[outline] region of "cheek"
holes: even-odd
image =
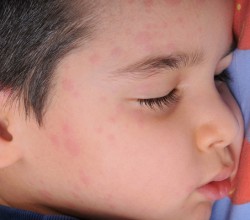
[[[73,128],[72,126],[72,128],[67,124],[65,123],[61,125],[58,133],[53,133],[49,135],[49,139],[52,144],[52,145],[57,153],[63,152],[72,157],[77,157],[81,152],[81,145],[77,140],[76,133]]]

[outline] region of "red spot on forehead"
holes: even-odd
[[[114,47],[111,51],[111,56],[117,58],[115,57],[120,57],[122,55],[123,51],[123,49],[119,47]]]
[[[152,35],[148,32],[146,31],[142,31],[138,33],[135,37],[135,43],[137,44],[146,45],[144,44],[149,44],[152,39]]]
[[[176,50],[176,47],[174,43],[168,43],[166,46],[166,51],[167,53],[171,53]]]
[[[153,23],[149,23],[145,25],[145,29],[149,29],[148,30],[156,28],[155,27],[155,25]]]
[[[205,0],[195,0],[194,4],[199,6],[200,7],[207,1]]]
[[[128,0],[126,1],[130,4],[132,4],[136,1],[134,0]]]
[[[170,6],[177,6],[183,1],[181,0],[165,0],[166,3]]]
[[[154,4],[154,0],[144,0],[144,5],[148,8],[152,7]]]

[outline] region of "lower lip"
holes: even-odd
[[[229,193],[231,188],[231,183],[229,179],[226,179],[226,180],[215,182],[211,182],[199,188],[198,187],[198,192],[199,192],[205,196],[207,198],[212,201],[218,200],[224,197],[228,196]]]

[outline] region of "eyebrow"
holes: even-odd
[[[182,69],[188,67],[194,66],[200,64],[204,59],[204,53],[201,51],[195,51],[191,53],[176,53],[165,56],[150,57],[146,57],[139,61],[117,70],[113,72],[112,71],[112,76],[122,77],[141,78],[147,78],[152,76],[156,74],[162,73],[164,71],[173,71]]]
[[[201,50],[197,50],[189,53],[183,52],[177,52],[166,56],[162,56],[146,57],[141,60],[137,62],[124,67],[112,72],[111,75],[116,78],[117,77],[122,77],[138,79],[144,79],[152,76],[158,74],[163,73],[163,71],[175,71],[189,67],[193,66],[198,65],[204,61],[204,52]],[[233,41],[228,50],[221,58],[225,57],[235,50],[236,46],[235,41]]]

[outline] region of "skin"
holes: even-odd
[[[1,148],[7,159],[0,158],[0,203],[14,207],[31,210],[42,213],[60,213],[81,216],[94,213],[104,216],[114,216],[114,219],[195,220],[204,220],[209,218],[213,202],[198,192],[198,188],[209,182],[224,169],[232,169],[232,178],[237,170],[243,132],[241,114],[225,83],[214,81],[214,75],[220,74],[230,63],[233,54],[228,54],[232,40],[231,28],[233,2],[226,0],[194,1],[167,1],[113,1],[107,7],[102,32],[84,48],[80,48],[66,57],[58,66],[48,109],[44,118],[44,125],[40,128],[33,118],[26,120],[14,107],[2,111],[2,115],[8,119],[8,131],[13,135],[13,140],[9,142],[1,140]],[[167,56],[178,53],[189,53],[198,52],[204,55],[198,64],[178,69],[163,68],[152,71],[147,76],[139,70],[129,73],[127,67],[147,57]],[[178,100],[167,106],[151,108],[137,100],[166,96],[173,89],[177,90]]]

